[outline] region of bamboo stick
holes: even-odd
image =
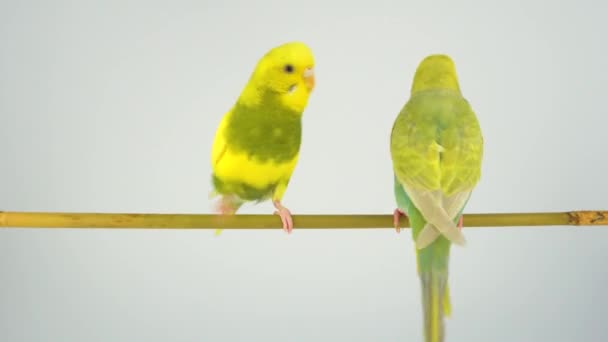
[[[64,213],[42,212],[0,212],[0,228],[93,228],[116,229],[273,229],[281,228],[280,220],[277,216],[269,215],[245,215],[223,216],[204,214],[138,214],[116,213]],[[464,214],[465,228],[534,226],[538,227],[549,226],[597,226],[608,225],[608,211],[590,211],[579,211],[539,213],[505,213],[483,214]],[[392,215],[294,215],[294,225],[296,229],[360,229],[393,228],[393,222]],[[405,228],[409,226],[408,218],[402,218],[400,226]]]

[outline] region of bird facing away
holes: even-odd
[[[451,309],[448,285],[448,262],[451,242],[462,246],[466,243],[462,231],[462,212],[472,192],[480,177],[483,152],[483,138],[477,118],[470,105],[462,96],[454,64],[450,57],[443,55],[432,55],[425,58],[416,70],[409,100],[398,115],[392,129],[390,145],[394,174],[394,191],[398,208],[394,214],[395,228],[399,231],[399,215],[405,215],[409,217],[416,248],[418,274],[421,280],[425,342],[444,342],[444,315],[449,316]]]
[[[221,196],[214,210],[223,215],[233,214],[246,202],[258,202],[271,199],[282,222],[284,231],[291,233],[294,224],[290,212],[281,202],[298,160],[302,134],[302,115],[315,84],[314,67],[314,59],[311,49],[302,42],[291,42],[276,47],[267,52],[258,62],[250,78],[233,107],[225,114],[216,131],[211,154],[213,196]]]

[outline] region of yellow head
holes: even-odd
[[[277,101],[277,102],[293,111],[302,112],[306,106],[309,97],[315,85],[314,66],[314,59],[311,49],[301,42],[291,42],[279,46],[272,49],[263,56],[258,63],[252,75],[239,100],[242,103],[255,106],[265,100]]]
[[[419,91],[434,89],[450,89],[460,92],[459,84],[454,63],[449,56],[437,54],[428,56],[421,62],[416,71],[411,91],[412,94]]]

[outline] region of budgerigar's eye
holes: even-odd
[[[293,65],[289,64],[288,64],[284,66],[284,71],[288,73],[292,73],[294,70],[294,69]]]

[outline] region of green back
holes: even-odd
[[[483,140],[477,119],[469,104],[458,92],[447,89],[432,89],[413,94],[398,116],[394,124],[391,136],[391,152],[396,176],[408,186],[431,190],[441,189],[448,196],[458,192],[472,189],[480,177]],[[437,149],[442,149],[440,154]]]

